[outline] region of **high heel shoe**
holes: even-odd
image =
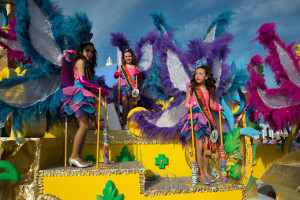
[[[209,179],[204,175],[200,176],[199,179],[200,183],[202,183],[204,185],[209,185],[210,183]],[[205,177],[205,180],[202,180],[201,177]]]
[[[75,159],[69,158],[69,164],[72,168],[73,165],[80,168],[85,168],[91,166],[87,163],[82,163],[82,164],[79,162],[80,158]]]
[[[209,174],[206,174],[204,175],[210,183],[213,183],[217,181],[213,178],[214,177]]]
[[[86,162],[89,166],[90,167],[94,166],[93,165],[93,163],[91,162]],[[82,155],[78,155],[80,159],[84,160],[82,157]]]

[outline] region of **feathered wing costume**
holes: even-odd
[[[295,42],[288,45],[283,41],[280,38],[276,32],[274,23],[266,23],[261,26],[258,31],[258,36],[255,40],[259,41],[268,51],[265,61],[261,56],[257,55],[252,58],[248,67],[251,81],[247,83],[249,94],[247,105],[252,106],[257,120],[262,116],[264,121],[268,122],[273,130],[282,130],[288,125],[292,126],[297,122],[300,117],[300,66],[299,64],[300,58],[297,58],[294,47]],[[264,77],[256,70],[253,68],[262,64],[264,61],[266,65],[268,65],[275,75],[275,80],[280,87],[275,89],[268,89],[265,83]]]
[[[91,23],[85,14],[81,13],[77,13],[72,17],[63,16],[60,8],[49,0],[16,0],[16,20],[10,22],[10,29],[7,35],[4,31],[0,31],[0,36],[8,42],[1,42],[0,45],[7,50],[10,60],[14,60],[23,64],[28,73],[21,77],[13,77],[0,82],[0,121],[4,121],[10,116],[12,116],[12,121],[13,129],[22,132],[22,123],[32,123],[36,120],[40,120],[46,116],[48,121],[55,119],[59,119],[59,108],[61,104],[60,100],[62,96],[61,89],[61,80],[67,80],[69,77],[61,77],[61,66],[64,50],[71,49],[75,49],[82,37],[90,33],[91,29]],[[62,81],[63,85],[70,84],[68,81]],[[71,76],[67,72],[66,76]]]
[[[188,71],[188,66],[192,65],[198,60],[205,57],[209,65],[212,66],[212,70],[217,80],[216,96],[221,99],[228,91],[231,87],[229,79],[233,77],[231,67],[225,64],[224,61],[229,52],[228,45],[233,39],[232,35],[225,32],[225,27],[229,24],[230,16],[234,13],[227,11],[219,16],[212,24],[209,28],[207,33],[203,41],[201,38],[192,40],[188,45],[188,51],[182,51],[173,39],[173,29],[166,25],[165,20],[158,14],[152,14],[154,21],[161,33],[151,32],[137,43],[136,51],[139,59],[139,67],[146,78],[144,84],[144,92],[147,89],[152,92],[152,97],[154,101],[161,100],[169,100],[172,96],[175,100],[171,102],[168,108],[162,111],[154,113],[149,111],[137,111],[132,114],[131,118],[138,126],[143,134],[147,134],[149,138],[160,134],[162,139],[171,138],[180,133],[179,122],[188,112],[184,107],[184,103],[186,95],[186,83],[190,82],[190,77]],[[182,142],[185,143],[191,135],[188,133]],[[151,56],[143,54],[146,52],[151,52]],[[235,121],[231,120],[230,129]],[[230,128],[226,126],[228,128],[223,129],[225,133]],[[215,123],[218,124],[217,116]],[[233,115],[229,113],[228,116],[232,115],[233,120]]]

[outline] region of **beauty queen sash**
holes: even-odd
[[[199,107],[201,111],[205,117],[207,119],[210,130],[211,133],[214,129],[215,125],[213,118],[211,114],[207,103],[202,91],[200,87],[197,87],[197,88],[194,92],[196,99],[198,103]]]
[[[126,65],[122,66],[124,65],[121,65],[121,69],[124,75],[125,80],[127,84],[130,88],[132,90],[132,94],[133,98],[135,96],[137,97],[135,98],[138,102],[139,98],[139,94],[138,96],[139,92],[137,88],[136,88],[133,80],[131,75],[130,74],[128,69]]]
[[[212,133],[215,127],[215,124],[213,118],[211,114],[207,103],[202,91],[200,87],[197,87],[197,88],[194,93],[200,109],[203,114],[205,117],[207,119],[210,131],[210,138],[213,134]],[[210,155],[214,158],[216,158],[218,157],[216,153],[216,143],[211,144],[210,139],[209,139],[206,147],[204,152],[206,155]]]

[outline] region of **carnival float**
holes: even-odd
[[[84,13],[76,13],[72,16],[65,16],[59,6],[48,0],[16,0],[0,2],[4,21],[0,31],[1,56],[0,61],[0,122],[8,137],[0,137],[0,199],[58,199],[62,200],[81,199],[129,200],[136,199],[256,199],[258,194],[256,183],[258,179],[274,188],[278,199],[298,199],[300,195],[300,150],[292,151],[292,144],[299,133],[300,123],[299,108],[300,64],[299,51],[294,50],[295,43],[287,44],[279,38],[273,23],[264,24],[259,28],[257,40],[268,51],[266,59],[256,54],[246,66],[242,60],[239,68],[234,61],[227,64],[226,59],[230,51],[228,46],[234,38],[227,30],[234,12],[224,11],[212,22],[204,36],[196,35],[197,38],[189,41],[188,50],[184,50],[176,43],[174,28],[168,24],[161,13],[151,13],[155,29],[136,42],[134,49],[143,80],[143,95],[137,106],[129,113],[128,122],[129,130],[121,130],[120,117],[120,103],[112,95],[98,97],[99,103],[96,114],[98,126],[89,128],[82,157],[93,165],[87,168],[69,167],[67,163],[77,126],[75,120],[68,121],[61,117],[59,113],[63,88],[73,83],[65,75],[73,55],[66,55],[74,50],[83,36],[91,33],[92,24]],[[197,183],[195,167],[195,152],[192,134],[179,138],[178,122],[189,112],[184,106],[186,91],[186,83],[190,81],[189,67],[204,57],[211,68],[216,79],[216,95],[225,110],[211,113],[217,126],[217,133],[211,139],[211,148],[210,171],[217,181],[208,185]],[[285,129],[290,132],[282,145],[254,144],[252,140],[261,134],[258,123],[261,119],[275,131]],[[117,59],[120,66],[120,48],[128,47],[132,44],[123,33],[111,33],[111,45],[118,47]],[[275,89],[267,88],[263,73],[263,65],[268,65],[275,75],[275,79],[279,87]],[[98,84],[106,85],[98,79]]]

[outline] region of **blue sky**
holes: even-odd
[[[163,13],[169,25],[176,28],[175,38],[184,50],[189,40],[199,37],[203,37],[206,32],[209,25],[220,13],[226,10],[237,12],[232,18],[232,23],[229,27],[228,31],[234,35],[234,41],[230,44],[231,53],[225,62],[230,65],[234,59],[239,67],[242,58],[247,64],[253,55],[259,54],[264,56],[263,47],[256,42],[251,44],[252,40],[257,36],[256,31],[263,23],[272,22],[276,23],[277,32],[281,38],[285,40],[289,43],[293,41],[300,43],[300,0],[194,0],[190,1],[184,0],[117,0],[112,1],[108,0],[56,0],[57,4],[64,10],[63,14],[72,16],[77,11],[85,12],[93,23],[93,27],[92,31],[94,35],[92,41],[95,45],[99,55],[98,66],[104,66],[109,55],[116,63],[116,49],[110,45],[110,32],[123,32],[131,42],[133,44],[142,37],[151,31],[155,29],[152,19],[149,15],[151,12],[158,11]],[[104,75],[109,86],[114,82],[113,73],[117,70],[109,67],[101,69],[100,73]],[[272,79],[272,75],[268,69],[265,69],[269,87],[274,87],[275,83]]]

